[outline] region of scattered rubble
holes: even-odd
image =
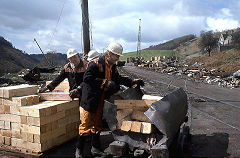
[[[209,84],[215,84],[221,87],[234,88],[240,87],[240,70],[239,70],[232,74],[228,73],[229,72],[222,71],[215,69],[208,70],[207,68],[201,68],[206,64],[199,62],[195,62],[194,64],[190,65],[189,65],[185,62],[180,62],[179,58],[174,56],[168,57],[162,56],[164,57],[153,57],[152,56],[151,61],[144,61],[144,59],[141,60],[141,64],[137,65],[135,64],[137,63],[130,63],[136,61],[132,58],[128,59],[126,65],[131,66],[129,65],[134,65],[140,67],[147,68],[154,71],[164,73],[171,74],[169,75],[185,76],[190,79],[198,80]]]

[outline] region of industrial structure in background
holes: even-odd
[[[137,58],[140,59],[141,55],[140,53],[141,49],[141,19],[139,19],[139,27],[138,36],[137,49]]]
[[[138,36],[137,49],[136,62],[138,65],[142,63],[141,52],[141,19],[139,19],[139,25]]]

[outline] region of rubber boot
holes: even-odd
[[[85,140],[85,136],[82,136],[78,135],[77,140],[76,147],[75,158],[83,158],[83,149]]]
[[[94,157],[99,156],[103,157],[107,157],[108,155],[108,154],[103,152],[100,147],[101,147],[100,143],[100,139],[98,138],[100,138],[100,134],[93,134],[92,132],[92,137],[91,146],[92,144],[91,152]]]

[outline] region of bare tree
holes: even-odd
[[[214,35],[212,31],[206,31],[208,32],[202,31],[200,33],[200,40],[198,44],[198,46],[203,52],[207,52],[210,57],[212,51],[217,45],[217,40],[218,39],[214,38]]]
[[[238,32],[233,33],[232,38],[233,47],[237,49],[240,49],[240,31],[236,31]]]

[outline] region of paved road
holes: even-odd
[[[232,89],[224,88],[213,85],[206,84],[201,82],[197,83],[180,76],[175,76],[147,70],[142,68],[134,67],[125,67],[122,69],[124,73],[133,77],[143,78],[146,82],[146,86],[144,88],[145,92],[151,94],[164,95],[172,91],[177,87],[182,87],[185,89],[187,88],[189,98],[189,102],[192,107],[191,109],[192,116],[191,129],[192,139],[192,143],[187,152],[180,156],[185,157],[240,157],[240,114],[240,89]]]

